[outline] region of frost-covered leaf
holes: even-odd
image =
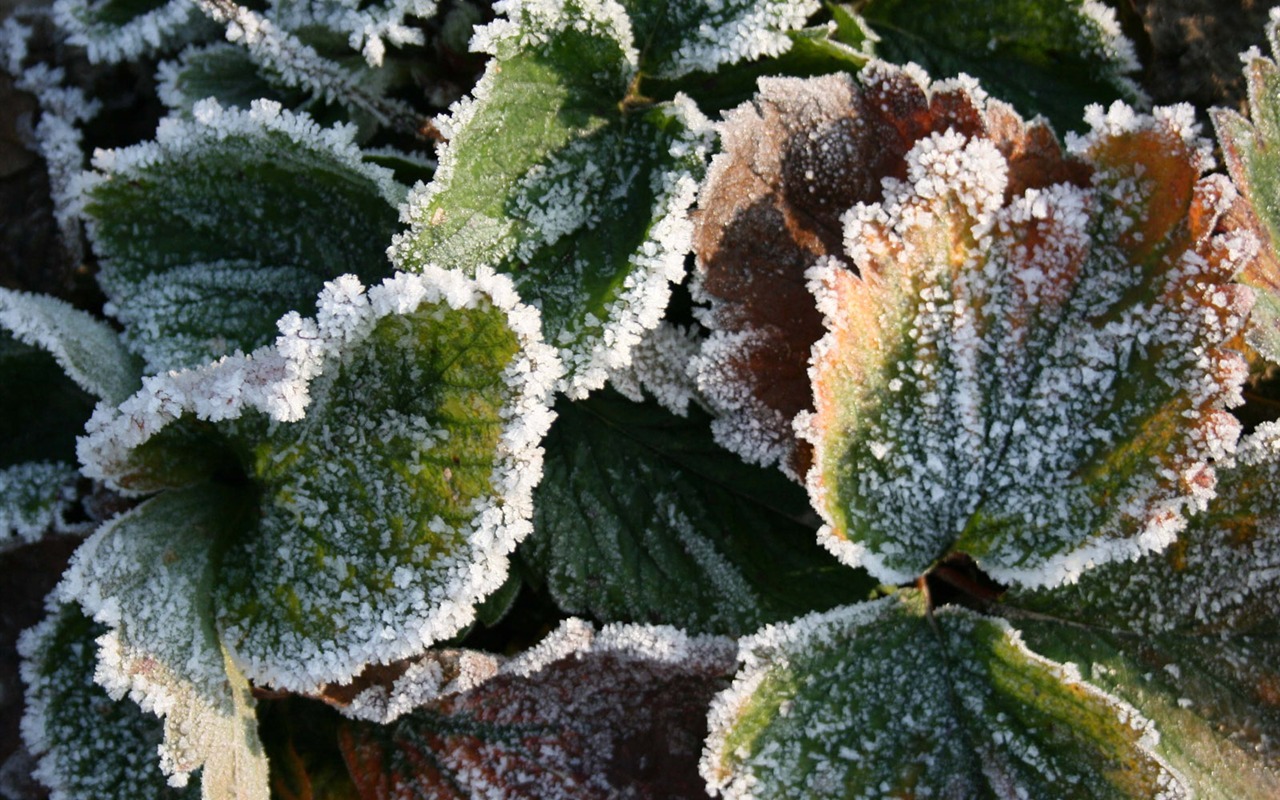
[[[556,423],[547,439],[546,475],[535,493],[535,532],[522,551],[562,609],[608,621],[667,623],[687,629],[740,635],[771,622],[866,597],[875,585],[866,575],[848,570],[817,545],[803,491],[777,473],[746,464],[711,441],[706,414],[696,411],[681,419],[651,403],[635,404],[607,392],[582,401],[558,403]]]
[[[706,706],[713,694],[722,688],[732,667],[732,644],[726,639],[688,637],[668,627],[609,626],[597,633],[578,620],[569,620],[531,652],[505,663],[499,673],[472,690],[438,699],[388,726],[350,725],[344,738],[344,750],[353,775],[367,800],[408,800],[412,798],[541,798],[545,800],[628,797],[647,798],[695,797],[702,793],[695,765],[706,728]]]
[[[214,625],[212,586],[232,533],[246,525],[245,516],[253,513],[251,498],[240,490],[207,485],[163,494],[102,526],[76,553],[58,591],[63,602],[78,601],[89,615],[110,630],[98,640],[99,665],[95,678],[115,699],[128,695],[144,709],[164,718],[164,742],[159,749],[160,765],[172,786],[184,786],[190,773],[200,768],[204,799],[248,800],[268,797],[267,762],[257,735],[253,701],[247,681],[227,658]]]
[[[104,323],[56,298],[0,289],[0,326],[20,342],[40,349],[51,355],[67,376],[86,392],[113,405],[122,401],[138,389],[141,375],[141,364],[121,344],[119,335]]]
[[[93,163],[99,171],[86,179],[86,211],[95,248],[104,261],[99,280],[111,302],[107,308],[126,326],[126,341],[145,358],[153,373],[193,365],[239,350],[248,351],[271,340],[276,320],[290,310],[309,311],[324,281],[348,272],[375,279],[390,272],[383,253],[395,228],[395,205],[403,195],[386,170],[363,163],[349,127],[322,129],[306,117],[282,110],[278,103],[261,101],[248,111],[224,110],[214,100],[198,103],[192,121],[170,118],[161,123],[155,142],[97,154]]]
[[[988,135],[1013,163],[1010,193],[1065,180],[1083,180],[1083,169],[1063,161],[1054,134],[1041,124],[1024,125],[1006,105],[986,100],[971,82],[949,81],[932,85],[918,72],[875,63],[862,72],[861,83],[844,74],[812,79],[763,79],[756,99],[727,114],[719,130],[723,150],[713,161],[695,213],[694,249],[699,263],[694,295],[712,306],[705,322],[713,331],[694,365],[700,389],[719,417],[714,428],[718,442],[754,463],[780,463],[789,474],[803,476],[810,460],[807,447],[796,442],[791,423],[797,413],[811,407],[812,395],[807,370],[811,347],[822,334],[822,319],[805,284],[805,271],[821,257],[843,252],[841,215],[856,203],[881,200],[883,179],[906,177],[905,154],[922,138],[951,129],[968,136]]]
[[[713,3],[682,0],[621,0],[627,11],[639,50],[640,64],[646,76],[669,79],[676,78],[695,71],[713,73],[723,66],[768,56],[777,56],[792,47],[792,39],[786,34],[801,27],[820,7],[818,0],[727,0]]]
[[[709,127],[688,98],[641,108],[625,103],[638,67],[630,20],[615,0],[572,0],[563,4],[530,1],[499,4],[507,16],[478,31],[472,49],[494,55],[473,96],[455,105],[450,116],[437,121],[448,139],[434,181],[411,199],[403,214],[413,227],[398,237],[390,253],[398,268],[414,270],[431,263],[469,271],[484,263],[511,274],[523,299],[542,311],[545,339],[559,348],[568,373],[564,389],[576,397],[603,384],[608,370],[626,365],[629,351],[644,331],[657,325],[669,297],[669,282],[681,280],[690,231],[686,213],[701,173]]]
[[[1222,177],[1198,177],[1209,157],[1206,143],[1197,138],[1189,106],[1161,109],[1144,118],[1119,103],[1106,112],[1090,109],[1091,134],[1070,140],[1073,155],[1094,170],[1089,185],[1057,184],[1010,193],[1016,171],[992,140],[951,132],[922,139],[907,153],[905,179],[887,183],[883,202],[856,205],[845,217],[845,247],[858,274],[831,259],[808,273],[829,331],[813,350],[814,413],[796,425],[815,448],[815,463],[807,478],[813,503],[826,520],[823,539],[845,562],[866,567],[885,582],[909,581],[948,553],[967,552],[997,581],[1035,587],[1067,582],[1094,565],[1164,549],[1213,491],[1213,466],[1235,443],[1239,425],[1222,408],[1238,401],[1244,361],[1227,346],[1242,326],[1252,295],[1230,282],[1253,253],[1246,237],[1214,233],[1233,191]]]
[[[254,100],[265,99],[273,100],[291,109],[298,107],[307,99],[306,93],[274,82],[251,57],[246,49],[229,43],[221,42],[187,47],[173,60],[161,61],[157,71],[157,94],[168,109],[191,113],[199,100],[212,97],[224,108],[250,109]]]
[[[278,24],[288,29],[297,30],[316,28],[332,33],[346,35],[351,49],[361,52],[370,66],[381,66],[388,45],[399,46],[424,43],[423,31],[407,22],[410,17],[424,19],[433,16],[437,9],[437,0],[381,0],[377,2],[362,2],[358,0],[271,0],[271,17]]]
[[[428,268],[421,274],[400,274],[366,293],[353,275],[326,284],[315,320],[287,314],[275,345],[198,368],[146,379],[143,390],[117,408],[94,416],[79,451],[88,473],[117,485],[164,487],[166,476],[149,471],[167,459],[145,449],[189,421],[203,427],[232,463],[208,462],[206,478],[246,483],[258,506],[235,535],[216,577],[219,631],[235,657],[253,680],[303,692],[350,680],[367,665],[410,657],[472,622],[477,602],[503,585],[510,551],[530,531],[531,491],[541,475],[541,439],[551,422],[550,393],[561,372],[552,350],[540,341],[538,313],[519,302],[509,279],[482,268],[472,279],[458,272]]]
[[[1243,199],[1236,211],[1240,225],[1259,238],[1261,245],[1258,258],[1241,273],[1241,281],[1256,290],[1257,300],[1250,321],[1250,342],[1270,361],[1280,363],[1280,256],[1276,253],[1280,238],[1280,70],[1275,62],[1255,50],[1245,55],[1245,72],[1248,88],[1249,118],[1229,109],[1214,109],[1212,113],[1226,165]],[[1280,52],[1280,15],[1273,13],[1267,32],[1273,53]]]
[[[651,397],[665,409],[678,416],[688,416],[690,404],[707,405],[697,388],[695,378],[690,374],[689,365],[699,352],[702,330],[696,323],[686,326],[664,320],[655,328],[646,332],[631,352],[631,362],[626,367],[612,371],[609,376],[609,385],[633,402],[644,402],[646,397]]]
[[[223,42],[186,48],[175,60],[161,62],[157,71],[157,95],[172,110],[191,115],[197,102],[212,97],[222,106],[249,110],[255,100],[266,99],[281,103],[286,108],[306,114],[322,124],[350,121],[358,127],[356,142],[367,141],[387,120],[340,90],[318,92],[317,87],[298,81],[290,81],[269,63],[263,64],[252,49]],[[371,69],[358,56],[336,57],[327,52],[329,69],[346,74],[352,82],[357,82],[369,97],[383,98],[399,72],[393,69]],[[317,52],[316,59],[325,58]]]
[[[775,76],[810,77],[845,72],[857,72],[874,58],[874,43],[879,37],[847,6],[827,3],[825,8],[833,17],[825,22],[787,31],[785,35],[791,41],[781,54],[719,67],[711,72],[698,72],[670,79],[656,79],[646,73],[642,86],[645,93],[657,97],[669,97],[680,91],[692,97],[706,113],[721,112],[751,99],[760,79]],[[647,57],[642,53],[642,64]]]
[[[103,323],[57,299],[0,289],[0,380],[6,388],[0,395],[0,548],[18,539],[31,541],[49,530],[70,531],[66,516],[76,502],[75,436],[82,431],[95,399],[118,403],[138,387],[141,365],[121,344],[118,335]]]
[[[1128,704],[1082,681],[1076,669],[1032,654],[1009,624],[961,609],[947,609],[927,616],[920,596],[905,594],[769,627],[739,645],[744,666],[731,688],[717,697],[710,714],[710,734],[701,769],[711,791],[728,798],[997,797],[1168,798],[1188,796],[1179,776],[1151,750],[1158,738],[1146,720]]]
[[[140,798],[171,800],[199,797],[198,781],[181,790],[168,786],[155,756],[163,738],[162,723],[126,698],[113,699],[94,681],[97,649],[93,641],[107,630],[84,616],[75,604],[53,605],[46,620],[22,635],[19,646],[23,661],[22,672],[27,688],[22,733],[28,749],[40,759],[34,775],[51,790],[51,800],[136,800]]]
[[[13,466],[0,467],[0,550],[11,543],[34,541],[49,530],[64,531],[75,528],[65,518],[77,499],[78,470],[69,463],[47,462],[24,462]]]
[[[560,370],[551,350],[540,342],[538,314],[518,302],[509,280],[484,269],[472,280],[457,272],[430,269],[420,275],[402,274],[365,294],[348,278],[327,286],[316,322],[286,317],[276,348],[297,370],[314,377],[311,386],[269,386],[265,394],[276,418],[298,420],[272,426],[254,447],[247,469],[262,498],[255,531],[239,540],[218,578],[219,620],[226,641],[254,679],[295,690],[312,690],[324,682],[347,682],[368,663],[386,663],[421,653],[428,645],[457,633],[474,619],[474,605],[505,583],[508,553],[530,530],[531,492],[541,475],[541,440],[550,423],[549,395]],[[279,400],[290,391],[302,394],[305,414],[291,401]]]
[[[1280,428],[1271,422],[1243,441],[1234,461],[1218,470],[1218,494],[1166,551],[1134,562],[1115,562],[1087,572],[1077,584],[1031,593],[1011,593],[1004,599],[1005,614],[1022,629],[1034,649],[1051,657],[1078,663],[1093,682],[1132,703],[1155,722],[1162,735],[1158,751],[1186,777],[1201,798],[1271,798],[1280,792],[1280,619],[1274,600],[1280,589],[1280,511],[1276,510],[1274,488],[1280,480]]]
[[[54,16],[60,28],[68,33],[69,43],[84,47],[90,62],[118,62],[131,60],[217,30],[206,21],[194,4],[188,0],[55,0],[53,7]]]
[[[1122,33],[1114,11],[1098,0],[871,0],[857,9],[880,37],[875,47],[877,56],[898,63],[913,62],[937,75],[969,74],[977,78],[995,95],[1015,105],[1025,115],[1045,114],[1061,131],[1078,128],[1082,110],[1090,103],[1108,104],[1118,99],[1141,103],[1145,97],[1134,80],[1141,68],[1132,44]]]

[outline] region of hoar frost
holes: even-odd
[[[1244,362],[1226,347],[1247,316],[1252,295],[1229,282],[1254,251],[1249,241],[1213,230],[1233,196],[1225,180],[1198,177],[1209,164],[1206,144],[1197,138],[1187,108],[1160,109],[1146,118],[1119,104],[1086,116],[1094,131],[1070,141],[1072,154],[1056,161],[1087,164],[1090,178],[1053,182],[1031,172],[1039,166],[1009,156],[1008,141],[947,131],[922,137],[906,155],[903,178],[885,178],[882,201],[856,204],[844,217],[844,253],[857,273],[830,257],[809,270],[809,280],[828,332],[813,348],[811,372],[816,410],[795,420],[800,437],[814,445],[815,463],[807,478],[811,499],[826,521],[821,537],[839,557],[892,583],[911,580],[949,550],[967,552],[996,580],[1028,586],[1062,584],[1096,564],[1164,549],[1213,493],[1213,462],[1231,451],[1239,428],[1223,408],[1239,401]]]

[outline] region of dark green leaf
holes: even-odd
[[[713,443],[706,414],[698,410],[681,419],[651,402],[638,405],[607,391],[583,401],[558,403],[558,419],[547,439],[545,475],[535,494],[535,533],[523,551],[563,609],[605,620],[669,623],[692,630],[742,634],[770,622],[866,597],[875,584],[865,573],[847,569],[818,546],[803,490],[775,471],[749,465]]]

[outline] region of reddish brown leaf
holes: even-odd
[[[690,639],[668,627],[612,626],[594,636],[582,622],[570,621],[531,654],[508,662],[499,675],[473,690],[435,700],[386,727],[353,722],[344,729],[342,745],[349,767],[364,800],[409,800],[413,798],[570,798],[579,799],[704,797],[705,789],[697,770],[711,697],[726,686],[734,665],[731,641],[717,638]]]
[[[1008,105],[987,99],[973,81],[964,78],[932,84],[921,70],[873,63],[856,79],[844,74],[808,79],[764,79],[755,100],[729,113],[720,130],[723,152],[714,160],[696,212],[694,245],[699,267],[696,293],[712,307],[706,319],[713,332],[696,364],[700,387],[720,416],[715,428],[718,442],[756,463],[778,463],[794,478],[804,474],[811,460],[807,444],[797,443],[791,426],[796,413],[813,407],[807,371],[811,347],[822,334],[822,320],[805,285],[804,272],[822,257],[842,253],[842,215],[856,204],[880,201],[883,180],[905,178],[905,154],[921,138],[948,130],[990,138],[1010,162],[1009,194],[1060,182],[1086,184],[1090,170],[1081,163],[1065,159],[1051,130],[1041,122],[1024,123]]]

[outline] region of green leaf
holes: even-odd
[[[1114,12],[1102,3],[1085,0],[910,0],[872,0],[858,9],[880,38],[876,46],[877,56],[896,63],[914,62],[935,75],[953,76],[963,72],[980,80],[993,94],[1015,105],[1026,117],[1043,114],[1060,130],[1078,129],[1082,110],[1091,103],[1107,104],[1118,99],[1141,103],[1144,95],[1133,79],[1140,69],[1132,43],[1123,36]]]
[[[270,99],[292,109],[303,105],[307,99],[306,92],[274,83],[243,47],[223,42],[213,44],[188,47],[181,52],[174,61],[162,61],[157,70],[157,93],[169,109],[190,114],[199,100],[214,97],[222,107],[248,110],[254,100]]]
[[[165,493],[105,524],[77,550],[58,590],[64,602],[76,601],[110,631],[98,639],[99,665],[96,678],[115,698],[128,693],[143,709],[164,717],[164,737],[159,764],[174,786],[184,785],[189,774],[199,768],[204,800],[268,798],[267,763],[257,733],[249,684],[227,657],[215,629],[211,590],[228,540],[252,510],[243,493],[211,485]]]
[[[97,661],[94,640],[107,629],[85,617],[74,603],[54,605],[45,620],[23,634],[18,647],[23,658],[22,672],[27,688],[22,730],[27,748],[40,759],[34,775],[58,797],[116,800],[197,798],[199,794],[198,781],[181,790],[167,785],[155,755],[164,737],[161,722],[127,698],[112,697],[93,681]]]
[[[1233,447],[1239,428],[1223,407],[1237,402],[1245,365],[1230,345],[1243,321],[1250,297],[1230,281],[1252,254],[1241,237],[1214,234],[1230,191],[1221,177],[1198,177],[1209,157],[1187,107],[1163,110],[1148,119],[1119,104],[1090,112],[1091,135],[1072,140],[1073,157],[1094,173],[1087,187],[1063,183],[1019,190],[1018,173],[1042,168],[1005,155],[994,140],[951,132],[922,139],[905,157],[905,181],[887,182],[884,201],[855,207],[845,218],[844,248],[857,272],[829,259],[808,273],[829,331],[813,348],[814,414],[796,424],[816,451],[808,484],[830,545],[847,564],[864,566],[885,582],[907,582],[950,553],[966,553],[1000,583],[1042,587],[1068,582],[1092,566],[1169,547],[1187,514],[1199,509],[1212,491],[1213,462]]]
[[[670,80],[654,79],[646,76],[642,83],[643,92],[664,99],[682,91],[695,100],[705,113],[722,112],[751,99],[761,79],[777,76],[804,77],[857,72],[872,59],[874,41],[878,39],[859,17],[851,14],[843,6],[832,6],[833,20],[825,24],[788,31],[786,35],[791,41],[790,47],[779,55],[722,67],[713,72],[698,72]]]
[[[1199,798],[1271,798],[1280,791],[1280,620],[1273,601],[1280,588],[1280,514],[1274,506],[1274,488],[1280,478],[1280,428],[1269,422],[1243,442],[1234,461],[1218,469],[1217,495],[1165,552],[1136,561],[1106,564],[1084,574],[1076,584],[1038,592],[1011,592],[1000,610],[1018,625],[1034,648],[1052,658],[1079,663],[1095,683],[1131,703],[1157,724],[1161,737],[1158,750],[1189,781]]]
[[[95,398],[114,404],[131,394],[140,384],[141,364],[122,345],[118,335],[103,323],[55,298],[0,289],[0,375],[7,389],[0,399],[0,548],[19,540],[32,541],[50,529],[64,533],[75,529],[65,518],[76,502],[75,439],[90,416]]]
[[[692,797],[702,793],[696,765],[706,724],[705,709],[712,695],[725,685],[725,676],[732,667],[731,641],[713,638],[691,638],[669,627],[609,626],[597,633],[579,620],[569,620],[528,653],[505,662],[497,673],[469,691],[437,698],[389,725],[349,724],[343,734],[343,751],[362,797],[393,800],[429,797],[463,800],[474,797],[502,799],[537,798]]]
[[[249,111],[225,110],[209,99],[197,105],[194,122],[171,118],[161,125],[155,142],[98,154],[94,163],[101,172],[91,177],[85,190],[89,227],[97,252],[106,261],[98,277],[111,302],[107,308],[126,325],[126,341],[145,358],[153,373],[194,365],[240,350],[249,351],[273,339],[276,320],[290,310],[309,310],[324,281],[349,272],[376,279],[390,272],[383,252],[396,226],[395,206],[403,195],[387,171],[364,163],[347,127],[325,130],[269,101],[258,102]]]
[[[1007,623],[956,608],[929,615],[920,596],[906,593],[867,604],[847,607],[767,628],[742,643],[739,657],[746,663],[731,688],[717,697],[710,714],[710,734],[701,767],[710,789],[728,798],[757,797],[851,798],[873,796],[1149,798],[1180,795],[1177,775],[1151,751],[1156,739],[1147,722],[1130,706],[1084,682],[1072,667],[1048,661],[1029,651]]]
[[[212,97],[222,106],[250,110],[254,100],[265,99],[275,101],[296,112],[304,113],[324,126],[350,121],[357,126],[356,142],[365,142],[389,121],[363,103],[366,98],[385,98],[391,86],[404,71],[390,66],[376,70],[346,49],[346,41],[331,42],[331,32],[321,31],[315,36],[308,30],[306,38],[325,68],[346,81],[360,86],[363,94],[357,99],[335,85],[320,91],[319,86],[296,80],[277,69],[275,62],[260,58],[253,50],[226,43],[187,47],[172,61],[162,61],[157,70],[157,93],[166,106],[187,116],[191,115],[197,102]]]
[[[681,0],[621,0],[630,18],[640,56],[640,68],[648,77],[673,79],[695,72],[713,73],[723,66],[781,54],[793,46],[793,39],[786,34],[799,28],[821,7],[817,0],[730,0],[716,3],[685,2]]]
[[[322,297],[317,321],[286,318],[277,350],[291,360],[274,368],[264,354],[257,363],[267,375],[299,375],[264,387],[243,401],[276,417],[249,449],[246,473],[259,495],[259,515],[238,539],[217,578],[219,625],[226,642],[254,680],[305,692],[328,682],[347,682],[367,665],[409,657],[471,624],[478,603],[505,583],[509,551],[530,531],[531,492],[541,473],[540,441],[551,421],[548,395],[559,372],[553,353],[538,340],[538,316],[518,302],[507,278],[482,269],[474,280],[452,271],[429,270],[421,275],[401,275],[365,294],[353,278],[331,283]]]
[[[557,421],[546,441],[546,473],[535,494],[535,532],[522,551],[563,610],[604,620],[668,623],[690,630],[742,634],[771,622],[866,597],[875,585],[866,575],[847,570],[817,545],[803,491],[776,472],[748,465],[712,443],[706,414],[696,411],[682,419],[650,403],[635,404],[609,392],[581,401],[557,404]]]
[[[69,524],[66,517],[77,499],[78,472],[73,465],[56,462],[25,462],[0,469],[0,550],[18,541],[29,542],[37,540],[49,530],[60,531],[74,530],[80,527]]]
[[[193,4],[184,0],[68,0],[59,4],[55,10],[59,27],[67,32],[69,43],[84,47],[91,62],[119,62],[126,61],[206,35],[216,30],[203,16]]]
[[[689,233],[685,210],[692,201],[707,146],[708,123],[687,98],[646,108],[629,95],[637,61],[625,12],[614,0],[573,0],[562,7],[530,2],[506,4],[507,17],[479,30],[473,48],[494,55],[473,96],[455,106],[452,116],[439,122],[447,138],[434,181],[410,201],[406,213],[413,228],[398,237],[390,252],[399,269],[417,270],[430,263],[471,271],[485,263],[511,275],[523,299],[542,310],[545,339],[559,347],[568,373],[564,390],[577,397],[603,384],[608,370],[626,365],[629,349],[658,322],[669,296],[668,282],[681,280]]]
[[[1277,254],[1277,244],[1280,240],[1280,70],[1274,61],[1255,52],[1247,58],[1244,72],[1248,88],[1249,118],[1229,109],[1213,109],[1212,115],[1226,165],[1242,199],[1235,209],[1236,224],[1257,236],[1259,247],[1259,256],[1240,276],[1241,281],[1255,290],[1258,298],[1250,319],[1249,340],[1269,361],[1280,362],[1280,258]],[[1280,51],[1280,20],[1273,20],[1266,31],[1274,54]]]
[[[427,19],[435,15],[438,5],[436,0],[382,0],[378,2],[363,2],[359,0],[270,0],[271,18],[287,29],[320,29],[327,33],[346,36],[349,47],[362,53],[369,66],[382,66],[388,43],[399,46],[410,44],[422,45],[426,40],[421,30],[409,22],[409,18]]]
[[[117,333],[104,323],[56,298],[0,289],[0,326],[21,342],[49,353],[67,376],[86,392],[113,405],[122,401],[139,388],[142,366],[123,346]]]

